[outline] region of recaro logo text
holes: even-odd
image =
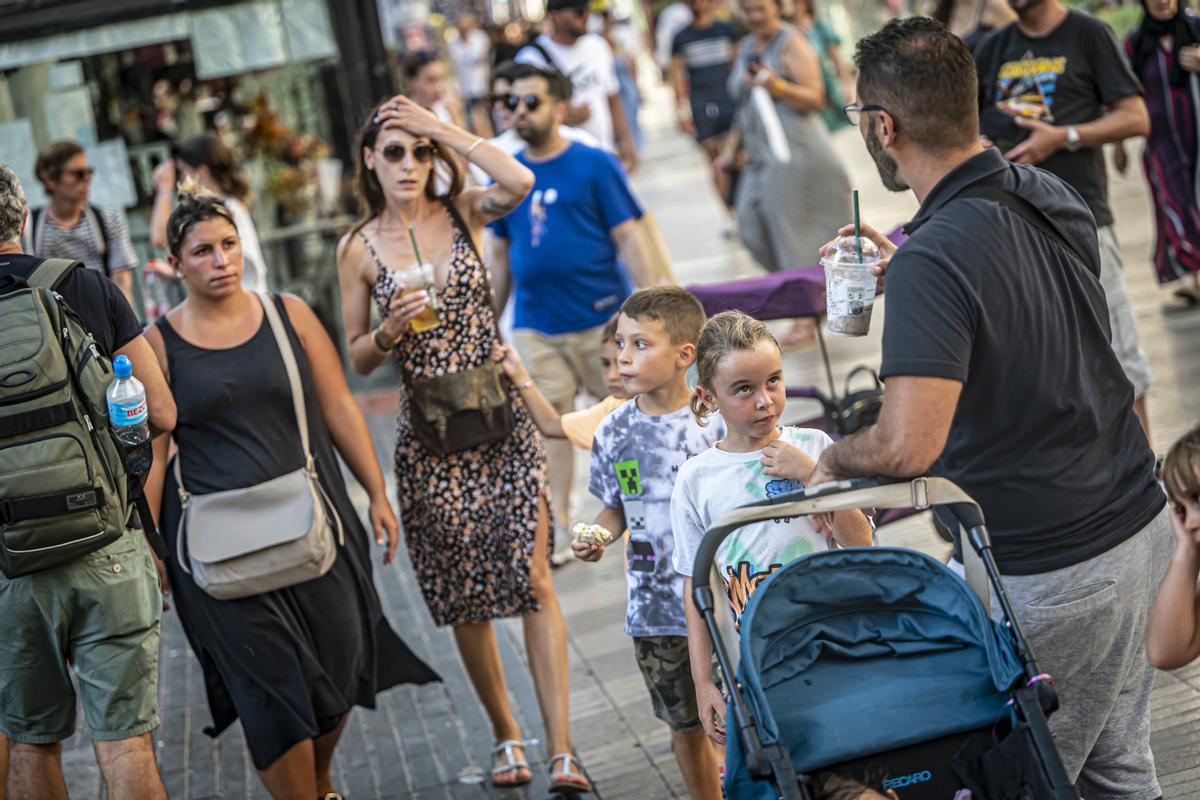
[[[886,789],[894,789],[907,787],[932,780],[932,774],[928,769],[914,773],[885,780],[882,786]]]

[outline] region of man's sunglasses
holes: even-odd
[[[530,113],[535,112],[545,100],[537,95],[532,94],[521,96],[509,94],[503,97],[505,105],[510,112],[517,112],[522,102]]]
[[[429,163],[433,160],[435,149],[432,144],[419,142],[411,147],[412,158],[416,161],[423,164]],[[389,144],[381,149],[381,155],[388,163],[399,163],[403,161],[408,151],[403,144]]]
[[[64,170],[62,174],[71,178],[75,181],[80,182],[92,179],[95,173],[93,169],[89,167],[69,170]]]

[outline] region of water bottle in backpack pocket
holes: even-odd
[[[111,430],[121,452],[127,473],[132,478],[140,478],[148,474],[152,459],[151,435],[148,424],[148,408],[144,387],[132,374],[132,364],[125,355],[119,355],[112,363],[115,378],[106,392],[108,412]]]
[[[112,377],[111,365],[77,317],[54,290],[79,262],[49,259],[38,265],[27,281],[9,277],[0,288],[0,420],[0,570],[8,579],[47,569],[79,558],[116,540],[124,533],[131,509],[124,463],[108,425],[105,391]]]

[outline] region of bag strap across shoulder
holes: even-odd
[[[1039,207],[1024,197],[1014,192],[994,186],[976,182],[957,194],[956,198],[977,198],[990,200],[1004,206],[1033,226],[1065,246],[1076,255],[1092,274],[1098,278],[1100,274],[1100,265],[1096,263],[1068,230]]]
[[[307,466],[311,471],[313,467],[313,457],[311,452],[305,399],[298,366],[294,350],[272,296],[264,291],[255,292],[262,303],[265,313],[283,360],[288,377],[296,419]]]
[[[261,291],[255,293],[263,305],[264,313],[282,358],[287,375],[297,424],[306,461],[306,468],[312,471],[314,467],[314,460],[310,446],[306,407],[300,374],[294,351],[281,318],[275,305],[272,295]],[[174,475],[179,489],[185,492],[181,471],[181,457],[177,452],[174,463]]]
[[[443,202],[455,225],[463,235],[480,265],[484,290],[493,305],[493,327],[497,341],[502,343],[503,339],[499,326],[499,317],[503,310],[494,308],[495,298],[490,281],[489,270],[475,242],[470,230],[452,198],[443,198]]]

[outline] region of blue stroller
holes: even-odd
[[[951,800],[960,789],[970,789],[973,800],[1079,800],[1049,733],[1046,717],[1058,707],[1051,678],[1040,673],[1003,587],[979,506],[957,486],[944,478],[919,478],[902,484],[863,479],[823,484],[731,511],[707,531],[693,565],[693,598],[710,634],[723,675],[735,675],[717,624],[709,575],[718,547],[731,532],[750,522],[848,509],[946,506],[965,530],[963,553],[966,582],[932,557],[902,548],[856,548],[815,553],[783,566],[758,586],[741,617],[737,681],[726,681],[730,694],[726,719],[726,795],[731,798],[755,797],[810,800],[813,776],[830,773],[895,791],[902,800]],[[1005,623],[992,622],[987,611],[989,585],[995,592]]]

